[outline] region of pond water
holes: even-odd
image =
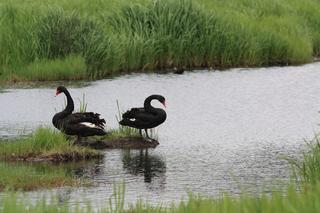
[[[134,106],[142,106],[145,97],[151,94],[162,94],[167,99],[167,121],[157,129],[160,145],[156,148],[142,151],[106,150],[103,160],[83,164],[67,171],[76,175],[87,177],[95,186],[75,188],[69,187],[43,191],[29,192],[30,197],[36,197],[46,193],[57,194],[60,200],[71,204],[91,202],[96,206],[105,205],[113,190],[113,184],[124,181],[126,190],[126,202],[131,203],[141,198],[153,204],[166,203],[186,197],[189,191],[217,197],[223,191],[237,196],[242,190],[256,194],[282,188],[290,176],[290,168],[284,157],[298,157],[305,146],[304,139],[311,139],[319,129],[320,89],[320,62],[303,66],[244,69],[234,69],[226,71],[202,71],[186,72],[182,75],[168,74],[132,74],[112,79],[96,81],[84,87],[70,88],[77,109],[84,93],[88,105],[87,110],[98,112],[106,119],[108,129],[117,127],[116,115],[118,114],[116,100],[119,101],[121,109],[125,110]],[[0,134],[2,138],[13,137],[31,132],[40,125],[51,125],[51,119],[55,112],[61,110],[64,104],[64,96],[55,97],[55,87],[16,89],[8,89],[0,93]],[[160,103],[152,102],[154,106],[160,107]]]

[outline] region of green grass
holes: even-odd
[[[220,213],[257,212],[273,213],[296,212],[308,212],[312,213],[320,211],[320,187],[318,183],[312,189],[302,192],[297,192],[294,187],[290,187],[282,194],[277,192],[270,195],[263,195],[259,197],[252,197],[243,195],[237,198],[225,195],[215,199],[190,194],[188,201],[182,201],[178,204],[172,204],[171,207],[164,207],[160,205],[155,207],[142,201],[139,201],[127,209],[123,206],[124,200],[124,191],[116,189],[118,191],[110,199],[105,201],[105,207],[100,208],[98,212],[176,212],[180,213],[185,212],[197,212],[201,213],[214,212]],[[17,199],[18,195],[11,192],[1,195],[1,207],[0,212],[23,212],[28,208],[30,212],[44,212],[49,209],[53,212],[92,212],[92,206],[89,204],[83,207],[78,206],[73,208],[65,204],[58,203],[57,199],[52,199],[50,203],[46,203],[41,199],[31,205],[27,198],[22,199],[22,201]]]
[[[24,190],[24,191],[48,188],[66,186],[77,186],[81,183],[80,179],[76,179],[71,175],[66,172],[64,168],[52,165],[34,164],[27,164],[7,162],[0,162],[0,190]]]
[[[19,0],[5,0],[0,3],[0,81],[96,79],[125,72],[163,70],[175,68],[223,68],[239,66],[261,66],[299,64],[312,61],[313,57],[320,56],[320,10],[318,10],[319,0],[307,0],[302,2],[298,0],[229,0],[225,2],[218,0],[162,0],[106,1],[94,0],[89,3],[83,0],[49,0],[45,2],[38,0],[23,1]]]
[[[302,161],[294,160],[289,161],[292,163],[294,175],[296,180],[303,182],[301,183],[306,183],[310,185],[314,185],[320,182],[320,140],[319,136],[316,136],[314,140],[310,142],[307,142],[307,146],[309,147],[309,150],[303,154],[303,159]]]
[[[73,145],[71,141],[67,140],[63,134],[55,131],[48,128],[38,128],[33,134],[25,138],[9,140],[10,141],[2,141],[0,144],[0,159],[5,160],[38,160],[61,161],[67,161],[80,160],[92,158],[97,158],[102,156],[101,152],[87,148],[77,146]]]
[[[77,56],[70,56],[60,59],[53,59],[51,60],[47,59],[37,60],[22,68],[18,68],[13,74],[11,69],[3,73],[4,77],[13,82],[20,81],[31,81],[29,80],[38,81],[50,81],[59,79],[70,80],[81,80],[86,78],[86,68],[83,57]]]
[[[108,140],[112,140],[127,137],[140,137],[138,130],[133,128],[127,127],[119,127],[119,129],[112,129],[108,130],[108,131],[107,135],[102,137],[103,139]]]

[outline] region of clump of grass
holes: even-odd
[[[38,128],[35,133],[25,138],[11,140],[0,143],[0,159],[5,160],[34,160],[39,161],[43,160],[52,161],[70,161],[101,157],[102,155],[100,152],[87,148],[73,145],[71,141],[67,140],[63,134],[55,131],[48,128]]]
[[[225,195],[220,198],[215,199],[198,196],[190,195],[188,202],[181,202],[178,207],[173,207],[169,209],[169,212],[220,212],[224,213],[239,212],[304,212],[316,212],[320,210],[319,206],[314,204],[319,202],[320,200],[319,196],[320,192],[320,185],[316,184],[312,190],[301,193],[295,190],[295,187],[290,187],[284,192],[273,192],[271,196],[264,195],[256,197],[248,196],[243,194],[239,197],[236,198]]]
[[[8,162],[0,162],[0,190],[8,189],[13,190],[23,190],[27,191],[30,190],[34,190],[44,188],[48,188],[64,186],[75,186],[80,185],[81,181],[77,179],[66,173],[65,169],[58,167],[54,167],[54,170],[43,166],[40,170],[36,165],[27,164],[23,164]]]
[[[112,129],[108,130],[107,135],[102,138],[107,139],[111,140],[128,137],[140,137],[138,129],[132,128],[128,126],[123,126],[119,124],[119,125],[118,129]],[[118,123],[120,121],[122,117],[122,113],[120,109],[119,101],[117,99],[116,101],[118,113],[115,117]]]
[[[110,140],[115,140],[123,138],[133,138],[140,137],[138,130],[130,127],[123,127],[116,129],[112,129],[108,130],[107,135],[102,137],[103,139]]]
[[[301,160],[290,160],[293,166],[294,176],[298,181],[302,181],[305,184],[309,184],[313,185],[319,183],[320,181],[320,140],[318,134],[313,141],[309,142],[307,142],[309,149],[307,152],[303,153],[303,159]]]
[[[84,113],[82,112],[86,112],[88,103],[86,102],[85,98],[85,94],[83,94],[82,100],[79,99],[80,106],[79,107],[79,112]]]
[[[90,36],[90,34],[95,32],[102,33],[96,24],[96,22],[92,21],[88,18],[82,17],[75,13],[67,14],[60,8],[56,8],[49,11],[45,16],[41,18],[35,26],[36,31],[39,44],[38,45],[38,53],[41,58],[62,58],[67,56],[71,54],[79,54],[83,52],[86,47],[86,41]]]

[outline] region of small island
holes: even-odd
[[[117,130],[110,130],[107,136],[86,138],[77,144],[73,138],[68,138],[62,133],[49,128],[42,127],[37,129],[34,133],[23,138],[7,140],[0,144],[0,160],[5,161],[11,161],[46,162],[65,162],[87,160],[91,159],[102,158],[103,154],[98,150],[105,149],[138,149],[155,148],[159,143],[158,141],[154,140],[149,141],[140,137],[135,129],[121,128]]]
[[[157,140],[149,140],[139,137],[141,136],[136,136],[134,137],[122,137],[116,138],[109,140],[104,139],[100,140],[88,141],[84,141],[78,144],[78,145],[86,147],[88,147],[99,150],[100,149],[141,149],[154,148],[160,144]]]

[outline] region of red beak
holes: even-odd
[[[58,91],[56,91],[56,95],[55,96],[59,95],[61,93]]]

